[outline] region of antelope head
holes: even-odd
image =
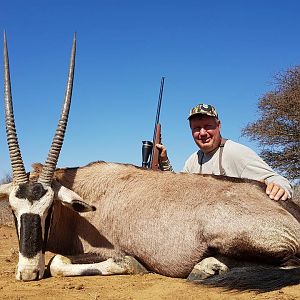
[[[87,211],[94,209],[82,201],[81,197],[72,191],[58,184],[53,178],[60,151],[63,143],[71,101],[73,82],[75,61],[76,43],[76,35],[74,37],[69,70],[65,97],[60,119],[46,160],[41,173],[37,181],[31,182],[26,174],[18,142],[14,118],[12,100],[10,77],[8,53],[5,32],[4,34],[4,95],[7,139],[12,169],[13,179],[12,183],[4,184],[0,186],[0,198],[8,198],[14,217],[19,243],[19,259],[16,274],[16,279],[27,281],[41,279],[43,276],[45,268],[45,253],[53,209],[54,199],[61,200],[63,204],[71,206],[75,203],[74,207],[81,207],[81,211]]]

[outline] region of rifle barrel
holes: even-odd
[[[163,94],[164,82],[165,77],[162,77],[161,80],[159,96],[157,108],[156,118],[155,122],[153,138],[153,143],[154,143],[156,136],[156,131],[158,122],[159,124],[160,112],[161,106]],[[154,146],[155,148],[155,143]]]

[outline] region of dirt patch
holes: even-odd
[[[0,227],[1,225],[5,225],[12,226],[13,224],[13,218],[12,214],[8,200],[0,200]]]
[[[170,278],[154,274],[140,275],[96,276],[91,276],[60,278],[53,278],[49,277],[39,281],[29,282],[22,282],[16,281],[14,274],[18,258],[18,246],[14,227],[1,225],[0,228],[0,299],[12,300],[17,300],[29,299],[33,300],[42,299],[61,299],[68,300],[81,299],[85,300],[90,299],[165,299],[210,299],[214,300],[231,299],[268,299],[273,300],[282,299],[287,300],[300,299],[300,285],[285,288],[281,290],[273,292],[261,294],[249,293],[230,293],[217,289],[210,288],[190,283],[183,279]],[[47,253],[47,261],[52,257],[52,253]]]

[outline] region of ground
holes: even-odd
[[[18,248],[15,230],[11,223],[4,225],[0,225],[0,299],[13,300],[19,300],[28,299],[32,300],[43,299],[63,299],[69,300],[80,299],[85,300],[90,299],[94,300],[101,299],[186,299],[210,299],[214,300],[231,299],[265,299],[276,300],[282,299],[287,300],[300,299],[300,285],[283,288],[282,290],[261,294],[256,294],[252,292],[240,293],[231,293],[225,292],[219,289],[205,287],[188,282],[183,279],[169,278],[155,274],[139,275],[96,276],[84,277],[55,278],[47,277],[39,281],[29,282],[20,282],[15,279],[15,272],[18,256]],[[51,257],[53,253],[47,253],[47,262]]]

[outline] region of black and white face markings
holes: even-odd
[[[38,183],[24,183],[16,186],[11,193],[9,201],[14,215],[19,242],[19,260],[17,274],[17,279],[24,280],[30,280],[39,279],[43,277],[45,266],[44,256],[46,248],[46,244],[50,227],[53,204],[54,193],[51,187]]]

